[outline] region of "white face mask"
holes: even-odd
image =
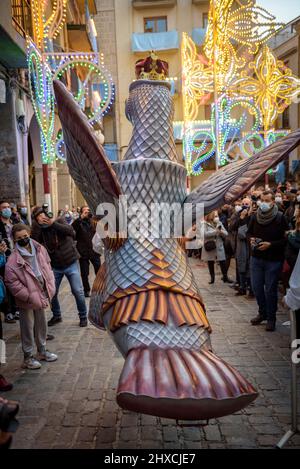
[[[240,206],[235,206],[235,209],[236,213],[240,213],[242,211],[242,207]]]
[[[260,201],[262,200],[258,200],[257,203],[258,206],[260,206],[262,202]]]
[[[215,225],[216,224],[219,223],[220,220],[219,217],[215,217],[214,220]]]
[[[299,202],[300,204],[300,195],[297,195],[297,202]]]
[[[283,200],[281,197],[276,197],[275,200],[276,203],[282,204]]]

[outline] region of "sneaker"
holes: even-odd
[[[62,322],[62,318],[61,317],[57,317],[53,316],[48,322],[48,326],[50,327],[53,326],[58,323]]]
[[[235,294],[235,296],[246,296],[247,294],[246,290],[243,290],[239,289]]]
[[[11,324],[16,323],[16,321],[13,314],[11,313],[10,313],[6,315],[5,318],[5,323],[7,323]]]
[[[87,318],[80,318],[80,321],[79,326],[82,327],[87,327],[88,323]]]
[[[266,317],[265,319],[262,315],[258,314],[255,318],[251,319],[251,324],[254,326],[259,325],[264,321],[266,321]]]
[[[30,370],[40,369],[41,367],[41,363],[33,357],[29,357],[24,359],[23,368],[32,369]]]
[[[276,321],[272,321],[268,320],[267,323],[266,327],[266,331],[270,332],[274,332],[276,329]]]
[[[91,296],[90,293],[91,292],[85,292],[84,294],[85,298],[89,298]]]
[[[15,320],[19,320],[20,319],[20,315],[19,311],[16,311],[14,314],[14,318]]]
[[[42,361],[51,362],[57,361],[58,357],[57,355],[46,350],[45,352],[42,352],[38,354],[38,359]]]
[[[13,386],[13,385],[6,380],[3,376],[4,375],[0,375],[0,392],[6,392],[12,390]]]
[[[46,340],[49,341],[56,339],[54,338],[56,337],[52,334],[47,334]]]

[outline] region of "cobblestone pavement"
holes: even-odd
[[[123,359],[106,333],[96,329],[91,325],[86,329],[79,328],[75,307],[68,285],[64,284],[61,295],[62,310],[65,311],[63,323],[51,328],[56,337],[54,341],[48,343],[49,349],[59,354],[59,359],[56,363],[43,364],[42,369],[37,371],[23,370],[18,325],[5,325],[8,363],[1,371],[14,382],[14,390],[4,394],[6,398],[20,400],[20,427],[14,439],[13,448],[142,448],[157,449],[244,448],[272,448],[289,427],[290,421],[289,391],[290,387],[289,346],[289,328],[281,324],[287,320],[287,313],[279,311],[277,333],[267,333],[263,326],[254,327],[249,324],[249,320],[257,312],[256,301],[234,296],[234,290],[223,284],[219,274],[215,285],[209,286],[206,267],[192,260],[194,270],[207,306],[208,316],[213,328],[212,343],[216,352],[239,370],[258,388],[260,395],[253,405],[234,415],[212,421],[205,428],[176,426],[173,421],[123,411],[116,405],[115,396],[118,379],[123,363]],[[294,438],[289,446],[300,448],[300,436]]]

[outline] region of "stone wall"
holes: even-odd
[[[18,163],[17,145],[16,138],[16,129],[14,103],[15,96],[13,90],[10,90],[7,86],[6,103],[0,103],[0,199],[4,199],[9,201],[20,202],[20,187]]]

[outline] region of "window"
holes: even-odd
[[[166,32],[167,30],[167,18],[168,17],[164,16],[162,17],[158,17],[144,18],[144,32],[147,33],[153,33]]]
[[[202,16],[202,26],[205,30],[208,26],[208,13],[203,13]]]
[[[21,36],[26,37],[27,34],[31,36],[32,34],[32,24],[31,9],[30,0],[12,0],[11,4],[12,6],[12,21],[13,25],[16,30]]]

